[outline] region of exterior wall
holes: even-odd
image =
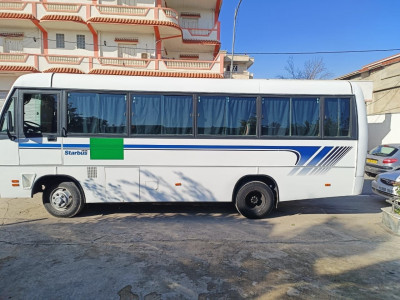
[[[354,80],[366,80],[373,81],[374,86],[373,91],[372,101],[366,104],[368,115],[392,113],[400,113],[400,62],[399,62],[388,65],[384,65],[370,70],[360,71],[356,74],[342,77],[339,79]]]
[[[85,56],[92,56],[94,48],[93,45],[94,44],[93,37],[90,32],[81,30],[69,31],[63,30],[57,29],[59,30],[54,30],[48,31],[48,37],[49,41],[48,43],[49,49],[48,53],[51,54],[64,55]],[[64,34],[65,48],[56,48],[56,34]],[[77,48],[77,35],[85,35],[85,49]]]
[[[41,54],[41,35],[40,31],[36,28],[32,27],[32,28],[0,28],[1,33],[22,33],[24,37],[20,38],[12,38],[16,40],[21,40],[23,48],[23,53]],[[6,38],[0,36],[0,53],[5,53],[5,44]]]
[[[99,32],[100,49],[100,56],[107,57],[118,57],[118,45],[123,43],[114,42],[116,38],[138,39],[138,43],[136,44],[137,52],[135,58],[141,59],[141,53],[148,53],[150,58],[155,58],[156,54],[155,49],[156,47],[154,34],[146,34],[123,32]],[[131,43],[126,43],[127,46],[134,45]]]
[[[370,150],[376,146],[381,144],[396,143],[400,143],[400,136],[398,128],[400,128],[400,113],[390,114],[368,115],[368,129],[369,133],[368,150]]]
[[[4,102],[5,100],[10,88],[14,82],[18,77],[16,76],[8,76],[2,75],[4,76],[0,76],[0,111],[4,104]]]

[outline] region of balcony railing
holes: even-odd
[[[27,58],[28,58],[28,54],[18,53],[0,53],[0,61],[5,62],[26,62]]]
[[[27,2],[23,2],[9,1],[4,1],[0,2],[0,10],[23,10],[27,4]]]
[[[164,60],[164,62],[167,68],[172,69],[183,69],[204,70],[209,70],[211,69],[214,62],[210,61],[198,61],[178,60]]]
[[[30,54],[24,53],[18,54],[0,53],[0,65],[11,66],[24,66],[33,67],[39,71],[44,72],[50,69],[56,68],[65,70],[67,69],[78,70],[83,73],[88,73],[94,69],[113,70],[127,70],[156,71],[164,71],[202,73],[223,74],[223,59],[219,56],[213,61],[180,60],[164,59],[143,59],[129,58],[107,57],[79,56],[61,55],[56,55]]]
[[[78,65],[82,62],[83,58],[83,57],[78,56],[60,55],[49,55],[45,57],[47,58],[47,61],[51,64],[67,64]]]
[[[121,15],[140,16],[146,16],[151,8],[143,7],[131,7],[127,6],[111,5],[96,5],[97,11],[101,14],[117,14]]]
[[[70,3],[72,4],[66,3],[55,3],[49,2],[47,3],[43,3],[43,5],[46,11],[51,12],[75,12],[75,13],[79,11],[82,5],[83,4],[78,4]]]
[[[140,59],[120,58],[106,57],[102,57],[98,59],[102,65],[109,65],[127,67],[145,68],[149,65],[150,61],[149,59]]]

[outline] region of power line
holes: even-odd
[[[393,48],[391,49],[379,49],[357,50],[348,50],[328,51],[324,51],[294,52],[243,52],[239,54],[256,55],[307,55],[328,54],[340,54],[361,53],[382,52],[389,52],[400,51],[400,48]]]
[[[399,51],[400,53],[400,48],[390,48],[388,49],[375,49],[353,50],[343,50],[325,51],[321,51],[287,52],[236,52],[237,54],[246,55],[310,55],[333,54],[342,54],[363,53],[386,52],[392,52]],[[118,46],[110,45],[105,45],[100,43],[96,46],[107,48],[118,48]],[[140,48],[136,48],[139,50],[156,51],[156,49],[148,47],[144,48]],[[45,40],[41,37],[25,36],[25,38],[29,38],[43,40]],[[64,40],[64,43],[72,44],[76,44],[76,41],[72,41]],[[208,52],[204,52],[198,51],[194,52],[188,51],[184,52],[191,53],[210,53]],[[46,38],[47,41],[56,42],[55,39]],[[94,46],[95,43],[84,43],[89,46]],[[228,52],[227,55],[231,55]],[[163,52],[166,50],[162,50]],[[198,41],[201,42],[201,40]]]

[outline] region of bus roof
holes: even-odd
[[[349,81],[333,80],[294,80],[272,79],[254,79],[250,80],[230,79],[204,79],[161,77],[119,76],[113,75],[66,74],[54,73],[40,73],[38,74],[29,74],[19,77],[14,84],[14,87],[25,88],[39,88],[101,90],[126,91],[168,92],[207,93],[227,93],[250,94],[277,94],[318,95],[349,95],[353,94],[352,87]]]

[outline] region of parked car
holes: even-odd
[[[400,144],[390,144],[386,145],[380,145],[376,147],[368,152],[366,160],[365,173],[369,176],[374,177],[378,174],[395,170],[400,170]]]
[[[372,182],[372,190],[374,193],[384,197],[391,201],[392,200],[399,198],[398,192],[400,188],[400,170],[396,171],[388,172],[377,175],[373,181]]]

